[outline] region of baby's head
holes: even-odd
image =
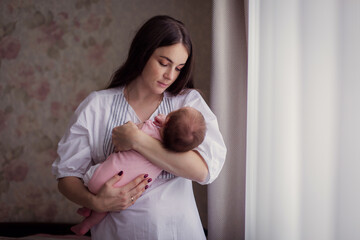
[[[165,121],[162,131],[162,135],[164,147],[171,150],[178,152],[185,152],[193,149],[202,143],[204,139],[206,132],[206,124],[203,115],[197,110],[193,108],[189,107],[184,107],[179,109],[168,114]]]

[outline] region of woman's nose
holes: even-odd
[[[175,71],[173,69],[169,69],[164,73],[164,77],[169,80],[173,80],[173,79],[175,75]]]

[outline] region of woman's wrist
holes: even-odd
[[[127,151],[132,149],[136,149],[138,141],[141,141],[142,135],[143,132],[137,127],[137,125],[130,121],[125,124],[114,128],[112,132],[112,141],[115,147],[115,152],[122,151]]]
[[[139,151],[144,143],[145,140],[146,142],[146,138],[150,136],[148,135],[139,129],[139,130],[133,133],[130,139],[131,143],[131,149],[132,149],[139,152]]]
[[[99,203],[100,203],[99,198],[98,196],[94,195],[93,194],[90,198],[91,209],[97,212],[102,212],[103,210]]]
[[[132,149],[136,151],[141,153],[142,152],[141,149],[145,147],[147,142],[149,138],[153,139],[152,137],[140,130],[135,134],[133,136],[131,142]]]

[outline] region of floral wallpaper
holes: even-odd
[[[164,5],[162,1],[71,0],[60,1],[52,0],[0,0],[0,172],[0,222],[76,222],[80,220],[75,211],[77,207],[61,195],[57,189],[57,183],[51,172],[51,165],[56,157],[57,144],[64,133],[71,115],[82,99],[92,91],[105,87],[112,73],[124,59],[127,53],[127,49],[136,29],[149,17],[159,14],[169,14],[192,23],[200,19],[202,14],[208,18],[199,22],[198,27],[192,26],[196,39],[208,38],[200,45],[204,46],[199,54],[200,58],[207,59],[200,68],[204,73],[200,75],[198,82],[208,82],[210,69],[211,26],[202,26],[212,22],[208,16],[211,9],[211,1],[199,1],[195,7],[190,4],[191,0],[185,1],[168,1],[171,5]],[[209,86],[203,86],[205,94]],[[205,72],[202,67],[208,65]],[[133,14],[135,10],[139,14]]]

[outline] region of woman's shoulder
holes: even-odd
[[[106,89],[94,91],[90,93],[89,97],[92,98],[104,98],[113,97],[115,95],[123,94],[123,87],[118,87],[114,88]]]
[[[118,87],[116,88],[106,89],[93,91],[85,98],[83,102],[86,103],[91,103],[107,101],[108,100],[112,100],[114,96],[123,94],[123,87]]]
[[[172,99],[176,101],[182,101],[191,98],[202,98],[202,97],[199,91],[195,89],[183,89],[179,94],[175,95],[172,94],[167,92],[166,93],[165,97],[167,97]]]
[[[199,110],[200,109],[201,109],[203,105],[207,105],[204,99],[201,95],[199,91],[195,89],[185,89],[177,95],[172,95],[168,93],[172,104],[174,109],[177,109],[185,106],[189,106],[194,107]]]
[[[77,112],[81,112],[87,109],[89,110],[93,110],[95,108],[103,106],[109,102],[113,101],[114,96],[123,94],[123,88],[110,88],[112,89],[108,89],[93,91],[80,103],[76,111]]]

